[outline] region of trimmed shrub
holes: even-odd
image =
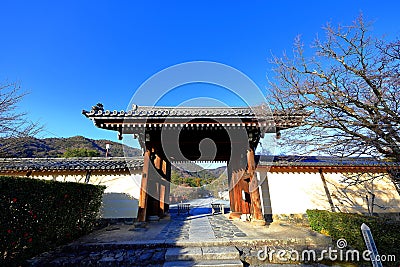
[[[105,187],[78,183],[66,183],[25,178],[5,177],[0,177],[0,266],[17,265],[23,263],[25,259],[72,240],[89,232],[93,229],[101,205],[102,197]]]
[[[400,233],[398,229],[400,228],[400,223],[377,217],[348,213],[336,213],[323,210],[307,210],[307,213],[311,228],[316,231],[330,236],[336,240],[342,238],[346,239],[349,247],[362,251],[366,250],[366,248],[360,227],[363,223],[367,224],[370,228],[379,253],[381,255],[395,255],[398,262],[400,259]]]

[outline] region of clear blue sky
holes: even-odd
[[[245,73],[263,90],[267,85],[266,75],[271,76],[268,60],[272,53],[280,55],[284,50],[290,51],[295,35],[302,34],[305,42],[309,44],[326,22],[349,24],[362,11],[367,19],[375,20],[374,29],[376,35],[400,36],[399,1],[348,0],[344,1],[256,1],[252,4],[243,1],[139,1],[52,1],[0,1],[0,80],[19,81],[24,89],[30,92],[21,104],[21,110],[28,112],[30,119],[43,123],[47,131],[41,135],[47,137],[65,137],[81,135],[96,139],[106,138],[116,141],[116,133],[95,128],[93,124],[81,114],[81,109],[87,109],[101,101],[107,109],[125,110],[136,89],[147,79],[162,69],[179,63],[197,60],[214,61],[229,65]],[[195,96],[219,98],[223,101],[226,96],[211,86],[194,85],[180,88],[179,94],[163,99],[162,105],[176,105]]]

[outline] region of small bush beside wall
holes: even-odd
[[[93,228],[101,205],[102,197],[105,187],[85,184],[56,182],[25,178],[5,177],[0,177],[0,266],[21,264],[24,260],[49,249],[90,232]]]
[[[400,260],[400,222],[389,221],[389,220],[382,218],[358,214],[344,213],[338,213],[321,210],[307,210],[307,213],[311,228],[316,231],[330,236],[336,240],[342,238],[346,239],[348,246],[361,252],[367,249],[366,248],[360,227],[363,223],[367,224],[370,228],[379,253],[381,255],[395,255],[398,263]]]

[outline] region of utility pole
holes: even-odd
[[[106,153],[105,157],[107,158],[109,153],[109,150],[111,146],[109,143],[106,143]]]

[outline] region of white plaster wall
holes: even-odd
[[[379,213],[387,213],[400,212],[400,196],[397,192],[395,186],[388,176],[387,174],[360,174],[328,173],[329,174],[324,174],[334,205],[339,210],[343,212],[348,212],[367,213],[368,209],[366,195],[368,195],[371,200],[371,195],[367,192],[373,192],[375,195],[375,201],[374,212]],[[355,180],[364,181],[364,182],[357,185],[348,186],[347,181]]]
[[[140,195],[141,173],[133,173],[135,174],[123,175],[118,175],[96,176],[92,176],[90,179],[90,184],[103,185],[107,187],[104,193],[125,193],[135,198],[135,199],[139,199]]]
[[[304,214],[307,209],[317,209],[332,210],[321,177],[320,173],[266,173],[260,172],[261,177],[267,175],[260,187],[262,195],[262,201],[264,210],[264,214]],[[365,196],[371,190],[375,195],[375,203],[374,212],[379,213],[400,213],[400,197],[394,185],[387,174],[363,174],[363,177],[356,174],[334,173],[323,173],[329,193],[336,211],[359,213],[368,213],[368,208]],[[357,185],[349,186],[346,182],[350,177],[364,179],[365,182]],[[378,177],[372,180],[373,175]],[[270,197],[268,200],[268,188]],[[267,187],[265,183],[269,183]]]
[[[125,193],[139,200],[140,195],[141,173],[140,169],[130,174],[107,174],[101,175],[97,174],[91,175],[89,183],[97,185],[103,185],[107,187],[104,193]],[[75,182],[84,183],[85,181],[86,175],[62,175],[55,173],[51,175],[32,174],[34,175],[30,176],[35,179],[51,180],[63,182]]]
[[[100,210],[100,217],[107,219],[114,218],[137,218],[139,200],[122,193],[106,193],[103,195],[102,204]]]
[[[106,186],[105,192],[104,192],[102,205],[100,209],[100,217],[105,218],[136,218],[138,211],[138,202],[140,196],[141,174],[141,169],[130,174],[92,174],[90,177],[89,184],[100,185]],[[48,174],[44,175],[38,174],[34,174],[30,177],[36,179],[51,180],[63,182],[74,182],[83,183],[85,182],[86,174],[74,174],[62,175],[55,173],[53,174]]]
[[[269,188],[271,208],[273,214],[294,214],[305,213],[307,209],[329,209],[330,208],[328,200],[325,193],[322,181],[318,173],[267,173],[267,177]]]

